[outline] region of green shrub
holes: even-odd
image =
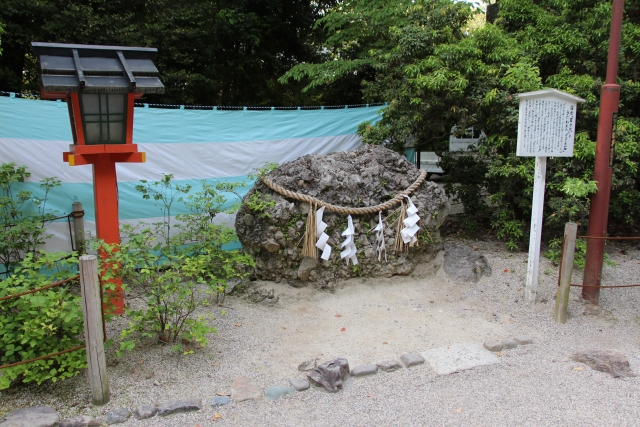
[[[135,348],[135,333],[145,337],[157,336],[163,342],[177,342],[180,338],[204,347],[207,342],[206,335],[217,330],[209,323],[214,319],[210,314],[196,315],[198,309],[209,305],[210,295],[216,295],[216,302],[223,296],[229,279],[245,277],[248,273],[246,267],[254,264],[253,260],[247,255],[238,250],[225,250],[222,246],[237,241],[234,231],[227,226],[214,224],[214,219],[218,214],[235,212],[238,204],[229,204],[226,197],[229,193],[240,199],[237,189],[242,183],[220,183],[214,186],[205,181],[201,181],[201,190],[191,194],[192,186],[178,186],[172,180],[172,175],[165,175],[161,181],[149,183],[145,181],[137,188],[145,199],[153,199],[163,213],[164,221],[143,229],[125,226],[121,230],[122,244],[113,246],[98,242],[104,254],[110,254],[100,262],[105,278],[120,277],[131,302],[126,311],[130,326],[122,331],[119,353]],[[177,234],[170,235],[171,210],[175,202],[182,202],[187,212],[175,215]],[[193,350],[177,343],[173,348],[177,350],[181,348],[187,353]]]
[[[23,190],[21,186],[30,175],[25,166],[17,166],[13,163],[5,163],[0,166],[0,263],[4,268],[4,272],[7,276],[27,253],[37,258],[38,254],[37,249],[43,244],[46,238],[44,224],[55,215],[47,210],[46,205],[49,193],[53,188],[60,185],[60,181],[56,178],[46,178],[40,181],[40,186],[44,193],[41,198],[35,197],[31,191]]]
[[[82,344],[83,320],[79,290],[72,282],[63,285],[0,302],[0,364],[9,364],[23,360],[27,360],[68,349]],[[30,253],[17,266],[12,276],[0,282],[0,297],[12,295],[45,286],[59,280],[67,279],[77,274],[78,258],[74,255],[69,257],[67,253],[50,253],[40,252],[37,257]],[[55,381],[77,375],[86,365],[86,355],[83,349],[51,358],[9,368],[0,371],[0,389],[5,389],[18,382],[35,382],[39,384],[47,380]],[[49,274],[42,274],[45,269]]]

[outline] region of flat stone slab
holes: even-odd
[[[380,369],[385,372],[392,372],[396,370],[400,369],[403,367],[401,363],[397,361],[393,360],[390,360],[386,361],[380,362],[376,364],[379,368]]]
[[[355,377],[359,377],[364,376],[376,374],[378,370],[378,366],[374,364],[363,364],[357,366],[352,369],[351,370],[351,375]]]
[[[400,358],[405,367],[409,368],[410,367],[421,364],[425,362],[425,360],[420,354],[416,353],[413,353],[409,354],[404,354],[400,356]]]
[[[261,390],[251,383],[248,377],[242,377],[234,378],[231,390],[231,399],[235,401],[240,402],[248,400],[257,400],[261,398],[262,394]]]
[[[422,353],[421,354],[436,372],[441,375],[445,375],[464,370],[472,369],[476,367],[500,363],[500,358],[489,351],[477,345],[469,343],[461,343],[445,347],[432,349]]]
[[[19,408],[8,413],[0,419],[0,427],[53,427],[57,425],[60,420],[60,416],[53,408],[46,406],[37,406],[35,407]]]
[[[71,418],[64,419],[59,423],[59,427],[97,427],[102,426],[101,421],[92,416],[82,415],[71,417]]]
[[[200,410],[202,407],[202,403],[201,399],[188,399],[186,400],[173,400],[163,404],[158,407],[158,415],[162,416],[166,416],[171,414],[187,412]]]
[[[265,391],[265,398],[268,400],[276,400],[286,395],[295,393],[295,390],[293,388],[286,386],[269,386]]]
[[[570,357],[572,360],[589,365],[592,369],[611,374],[614,378],[625,377],[633,377],[637,376],[630,370],[630,366],[627,357],[619,352],[608,350],[590,350],[576,353]]]
[[[295,390],[299,392],[304,391],[310,388],[310,382],[305,379],[293,378],[289,380],[290,384]]]
[[[115,408],[111,410],[107,413],[106,420],[107,424],[111,425],[112,424],[118,424],[126,422],[131,415],[130,411],[126,408]]]
[[[158,410],[159,409],[155,406],[151,405],[141,405],[136,408],[133,413],[134,417],[139,420],[147,419],[153,417],[157,414]]]

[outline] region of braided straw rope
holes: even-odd
[[[384,203],[368,207],[350,208],[334,205],[304,194],[290,191],[272,181],[272,180],[265,176],[260,176],[259,179],[272,190],[286,197],[294,199],[319,206],[324,206],[326,210],[337,213],[350,215],[367,214],[375,213],[381,211],[386,210],[400,203],[403,199],[405,195],[409,195],[421,185],[426,178],[427,174],[426,170],[420,170],[420,175],[413,184],[406,189],[399,193],[392,199]]]

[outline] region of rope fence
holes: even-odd
[[[78,250],[74,237],[73,227],[72,224],[72,220],[78,218],[83,218],[84,214],[84,210],[79,211],[73,211],[69,214],[57,217],[49,218],[42,221],[42,226],[53,221],[61,219],[67,219],[71,249],[72,252]],[[0,272],[0,275],[9,276],[12,270],[11,268],[7,268],[6,271]],[[9,224],[5,227],[12,227],[17,224]]]
[[[30,359],[3,365],[0,365],[0,370],[31,363],[38,361],[56,357],[68,353],[82,349],[87,346],[83,344],[68,349]],[[79,274],[71,277],[39,288],[15,294],[6,296],[0,298],[0,302],[21,297],[27,295],[60,286],[80,279]],[[103,340],[106,341],[106,325],[104,317],[104,310],[102,310]],[[100,284],[100,301],[102,307],[103,305],[103,299],[102,284]]]
[[[640,287],[640,284],[612,285],[594,285],[574,284],[570,284],[571,287],[592,288],[604,289],[621,288]],[[620,237],[598,236],[590,236],[576,236],[577,238],[586,239],[614,240],[640,240],[640,236]],[[562,259],[565,249],[566,235],[563,239],[563,241],[560,258]],[[560,286],[560,278],[562,274],[562,269],[563,265],[560,262],[558,281],[558,286]]]

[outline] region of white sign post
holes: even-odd
[[[530,237],[529,251],[524,301],[529,306],[533,306],[536,302],[541,237],[543,214],[546,166],[547,157],[572,157],[575,132],[575,121],[578,102],[585,102],[581,98],[553,89],[519,94],[520,100],[517,145],[517,156],[523,156],[536,157],[535,168]]]

